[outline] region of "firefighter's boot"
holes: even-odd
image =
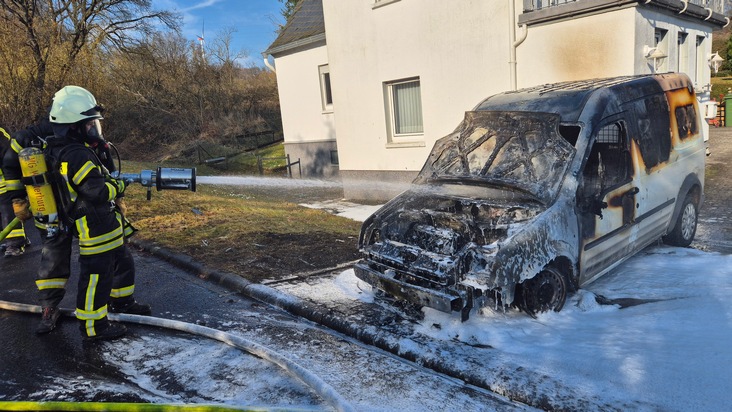
[[[42,314],[42,318],[36,329],[36,334],[43,334],[51,332],[55,327],[58,320],[60,316],[60,310],[56,307],[52,306],[50,307],[43,307]]]
[[[102,330],[97,332],[95,336],[90,336],[86,335],[82,326],[82,335],[84,339],[88,341],[111,340],[119,338],[125,335],[127,330],[124,325],[113,322],[108,322],[107,326]]]
[[[121,313],[137,315],[151,315],[151,309],[150,305],[138,303],[133,299],[127,299],[120,302],[115,302],[110,305],[110,312],[115,313]]]

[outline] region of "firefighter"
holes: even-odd
[[[135,272],[133,259],[126,245],[126,237],[134,230],[125,219],[121,210],[121,201],[125,188],[124,181],[112,178],[97,154],[91,148],[103,141],[101,131],[102,110],[91,93],[77,86],[66,86],[55,94],[49,117],[55,137],[47,139],[46,158],[50,160],[48,167],[60,175],[56,183],[58,209],[62,212],[62,225],[67,225],[79,242],[80,275],[76,303],[76,316],[79,321],[82,336],[89,339],[113,339],[124,335],[126,328],[107,319],[107,312],[141,314],[150,314],[150,306],[138,303],[133,297]]]
[[[65,286],[70,276],[72,241],[70,233],[57,222],[46,222],[36,218],[33,225],[40,231],[42,247],[40,264],[36,273],[36,285],[39,291],[39,298],[42,309],[41,320],[36,329],[36,333],[40,334],[47,333],[54,329],[60,314],[58,306],[65,295]],[[12,134],[11,146],[7,151],[3,159],[3,170],[9,180],[8,191],[8,196],[20,210],[27,208],[26,199],[27,195],[25,187],[22,183],[23,179],[19,156],[20,150],[29,147],[45,148],[47,139],[54,135],[47,115],[36,124]]]
[[[3,166],[3,159],[5,154],[12,151],[11,146],[12,139],[5,129],[0,127],[0,227],[5,228],[15,216],[13,210],[11,192],[14,188],[16,183],[20,186],[20,182],[5,176],[2,170]],[[5,257],[10,257],[19,256],[23,254],[28,243],[23,225],[19,225],[9,233],[3,246]]]
[[[40,231],[43,246],[40,265],[36,274],[36,285],[42,310],[41,320],[36,329],[36,333],[41,334],[51,332],[55,327],[60,315],[58,306],[66,293],[66,284],[71,274],[71,257],[72,237],[69,227],[61,222],[48,222],[36,217],[34,224]],[[36,124],[13,134],[12,148],[6,153],[5,160],[6,176],[12,176],[12,191],[8,190],[17,204],[26,198],[26,190],[22,182],[22,173],[18,154],[24,148],[31,147],[46,148],[48,139],[53,139],[53,129],[47,115]],[[127,279],[134,279],[134,259],[126,247],[123,261],[117,266],[112,296],[120,301],[113,309],[120,312],[142,315],[150,315],[150,306],[138,304],[132,298],[133,291]],[[89,145],[108,171],[116,170],[108,144],[101,138],[98,142]],[[125,218],[125,236],[131,235],[135,231]],[[85,89],[68,87],[67,91],[88,94]],[[117,204],[122,204],[122,199],[117,199]]]

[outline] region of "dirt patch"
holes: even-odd
[[[262,282],[268,280],[278,280],[307,272],[334,267],[357,259],[361,256],[357,248],[357,238],[353,236],[335,235],[331,233],[319,232],[292,234],[287,233],[281,234],[259,232],[246,239],[240,239],[236,244],[221,250],[222,245],[212,246],[218,250],[211,250],[212,245],[191,248],[185,252],[208,267],[237,274],[253,282]]]

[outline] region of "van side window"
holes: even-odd
[[[583,174],[584,186],[583,191],[586,196],[602,193],[609,189],[631,180],[632,172],[631,158],[628,148],[627,134],[623,123],[617,122],[600,128],[585,166]]]
[[[693,104],[688,105],[675,108],[675,114],[679,139],[680,138],[682,140],[693,135],[698,134],[698,128],[695,110]]]
[[[636,137],[641,153],[642,157],[647,169],[649,169],[669,159],[671,150],[670,121],[669,108],[668,103],[664,95],[659,94],[634,102],[630,108],[635,115],[638,136]]]

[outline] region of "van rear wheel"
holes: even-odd
[[[568,292],[568,283],[566,277],[556,269],[552,267],[546,267],[533,278],[525,281],[519,285],[518,307],[522,310],[533,317],[538,313],[549,311],[560,311],[565,304]]]
[[[663,237],[663,242],[669,245],[683,247],[688,247],[694,239],[698,221],[698,209],[697,204],[693,195],[690,192],[685,198],[679,215],[672,230],[667,235]]]

